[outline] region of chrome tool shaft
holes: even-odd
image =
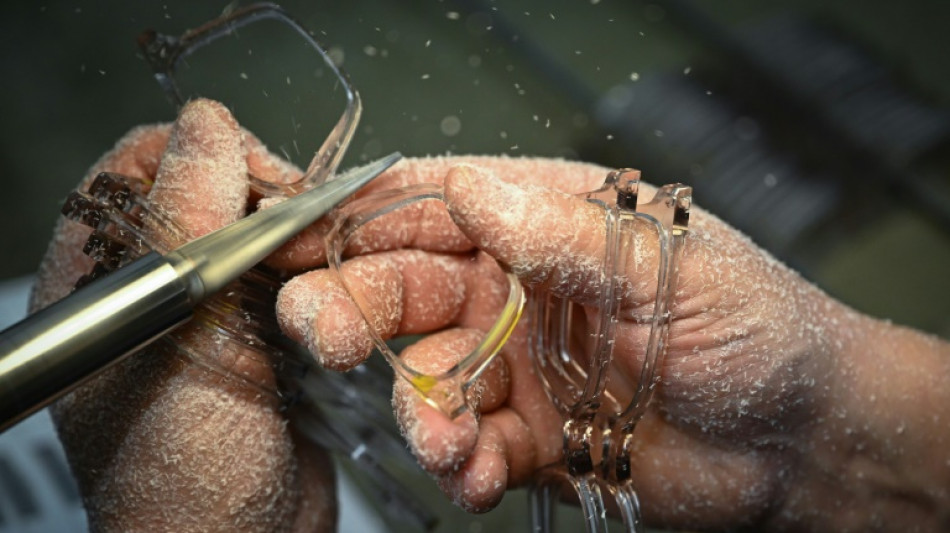
[[[60,397],[96,374],[191,318],[196,305],[251,268],[280,246],[399,160],[401,156],[395,153],[368,165],[351,171],[322,185],[190,242],[165,255],[152,252],[109,275],[93,282],[0,333],[0,432]]]

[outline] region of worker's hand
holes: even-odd
[[[324,451],[315,448],[293,432],[277,408],[277,399],[204,369],[170,350],[154,345],[120,363],[57,403],[53,413],[81,492],[93,531],[308,531],[333,529],[336,514],[332,467]],[[248,200],[248,172],[273,182],[296,177],[300,172],[267,152],[256,139],[244,133],[224,106],[204,99],[187,104],[175,124],[136,128],[127,135],[91,169],[82,187],[103,170],[154,181],[149,204],[167,213],[194,238],[244,216]],[[88,272],[92,261],[81,252],[90,229],[68,220],[61,221],[41,267],[31,306],[34,311],[66,295],[78,277]],[[244,373],[265,383],[273,381],[269,368],[228,350],[220,350],[220,339],[199,326],[187,325],[179,331],[188,339],[186,348],[202,356],[244,361]],[[161,228],[147,227],[154,239],[164,238]]]
[[[694,207],[680,265],[668,351],[653,407],[638,428],[634,478],[649,523],[717,530],[748,524],[811,530],[939,528],[950,503],[950,349],[946,343],[863,316],[834,301],[712,215]],[[435,333],[407,349],[403,356],[445,369],[472,345],[473,333],[491,312],[479,298],[501,278],[448,255],[477,246],[508,266],[528,285],[541,287],[588,307],[595,305],[601,284],[604,219],[598,208],[570,194],[595,188],[603,181],[607,169],[558,161],[497,158],[442,159],[402,161],[374,186],[385,187],[413,182],[443,182],[450,216],[434,214],[373,241],[398,240],[422,249],[361,255],[343,263],[348,283],[360,284],[360,274],[382,263],[399,266],[402,283],[374,289],[373,297],[395,310],[378,329],[402,333],[423,323]],[[497,504],[506,488],[528,483],[536,469],[560,459],[562,420],[547,399],[529,361],[522,326],[483,383],[478,419],[467,412],[452,422],[424,403],[407,384],[397,381],[393,405],[414,454],[452,499],[469,510],[484,511]],[[349,369],[369,355],[366,329],[335,277],[326,270],[315,270],[288,282],[279,296],[278,312],[284,331],[309,347],[326,367]],[[635,384],[647,326],[621,321],[615,355],[620,378]],[[633,283],[625,297],[632,310],[652,310],[655,265],[634,263],[625,274]],[[298,268],[323,263],[319,247],[303,237],[279,259]],[[645,263],[657,260],[646,242]]]

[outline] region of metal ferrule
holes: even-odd
[[[79,289],[70,296],[36,313],[0,334],[0,399],[0,432],[68,392],[99,371],[137,350],[191,317],[193,304],[187,281],[189,275],[179,270],[169,259],[153,252],[126,267]]]

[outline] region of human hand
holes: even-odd
[[[908,524],[937,528],[950,502],[946,424],[937,423],[950,409],[945,383],[950,376],[950,349],[946,343],[860,315],[833,300],[710,214],[694,207],[681,259],[668,349],[653,407],[638,428],[633,477],[649,523],[714,530],[751,524],[782,529],[886,529]],[[598,208],[570,194],[593,189],[603,181],[607,169],[557,161],[497,158],[406,160],[380,179],[377,188],[416,182],[444,182],[449,214],[430,212],[388,236],[418,249],[362,255],[343,263],[348,283],[360,283],[359,274],[385,262],[400,269],[399,284],[373,296],[398,310],[378,329],[396,334],[439,331],[403,351],[404,357],[445,369],[472,346],[475,330],[491,311],[483,285],[502,282],[502,277],[479,271],[456,255],[477,246],[508,266],[526,283],[588,307],[594,305],[602,283],[603,214]],[[523,327],[482,379],[477,419],[470,412],[450,421],[423,402],[406,383],[397,382],[393,398],[398,417],[416,457],[457,504],[476,512],[496,506],[506,488],[528,483],[537,468],[556,461],[561,453],[561,418],[550,405],[528,359]],[[357,365],[370,351],[365,326],[333,274],[317,269],[288,282],[279,298],[278,313],[287,334],[307,344],[325,366],[342,369]],[[646,327],[627,320],[619,324],[614,358],[619,377],[635,384]],[[632,282],[625,307],[650,311],[654,292],[642,273],[657,271],[648,264],[633,264],[625,275]],[[324,260],[318,251],[310,265],[300,253],[298,266],[315,266]]]
[[[81,491],[92,531],[222,531],[333,530],[336,514],[332,467],[326,454],[297,435],[287,424],[273,396],[216,375],[177,354],[165,345],[156,344],[116,365],[58,402],[52,412]],[[151,209],[161,209],[193,239],[244,216],[249,199],[248,172],[267,181],[292,181],[300,172],[271,154],[254,137],[243,132],[223,105],[200,99],[185,106],[175,124],[140,127],[131,131],[91,169],[81,187],[85,188],[99,172],[108,171],[155,182],[149,195]],[[92,262],[81,250],[90,229],[70,220],[60,220],[39,272],[31,306],[35,311],[68,294],[77,277],[88,272]],[[190,323],[177,330],[189,350],[225,365],[240,364],[242,374],[263,384],[274,382],[271,368],[232,350],[223,350],[220,336]],[[144,230],[157,242],[169,238],[163,228],[148,226]],[[165,242],[171,248],[183,243]]]

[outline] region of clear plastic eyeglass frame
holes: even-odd
[[[304,27],[278,5],[269,3],[257,3],[238,8],[218,18],[176,37],[158,33],[149,29],[139,36],[139,45],[159,84],[173,105],[180,107],[190,99],[198,96],[215,99],[215,94],[190,94],[181,89],[177,74],[188,65],[188,57],[218,40],[238,33],[241,28],[268,21],[276,22],[288,31],[299,35],[312,53],[321,59],[325,68],[336,77],[334,89],[342,90],[345,97],[345,107],[335,125],[314,155],[302,177],[296,183],[278,184],[266,182],[251,176],[252,187],[264,196],[291,196],[312,188],[333,177],[355,132],[362,110],[359,94],[353,87],[344,71],[337,66],[325,50]]]
[[[631,481],[631,456],[634,428],[645,413],[659,378],[657,373],[665,356],[671,319],[670,304],[675,290],[678,260],[688,225],[692,188],[679,184],[664,185],[649,202],[639,203],[640,172],[624,168],[610,173],[601,188],[586,194],[588,200],[603,207],[605,214],[604,290],[600,293],[591,345],[580,345],[571,333],[579,314],[573,303],[543,291],[531,291],[528,304],[530,353],[550,399],[566,419],[563,427],[564,461],[542,468],[530,493],[533,530],[546,533],[554,530],[554,512],[564,490],[569,486],[579,503],[587,532],[608,532],[607,509],[618,512],[625,532],[643,532],[639,500]],[[611,387],[610,378],[619,322],[623,320],[649,328],[639,378],[632,394],[620,386]],[[632,282],[628,273],[636,271],[636,275],[656,280],[653,311],[645,316],[635,316],[625,305],[624,296]],[[617,194],[615,205],[597,199],[609,192]],[[642,264],[656,268],[644,274]],[[644,238],[653,243],[644,246]]]
[[[367,327],[376,349],[386,358],[398,376],[410,384],[426,402],[452,419],[473,407],[467,392],[490,363],[510,336],[522,314],[526,300],[523,288],[519,280],[511,272],[505,272],[509,290],[504,306],[475,349],[446,371],[439,373],[431,373],[415,368],[393,351],[384,335],[374,326],[373,309],[365,295],[342,274],[344,256],[348,247],[370,223],[386,224],[404,217],[405,210],[426,202],[439,204],[441,209],[445,210],[442,186],[433,184],[421,184],[371,194],[350,202],[332,214],[334,222],[326,237],[328,260],[358,310]],[[494,261],[486,254],[478,252],[477,260]]]

